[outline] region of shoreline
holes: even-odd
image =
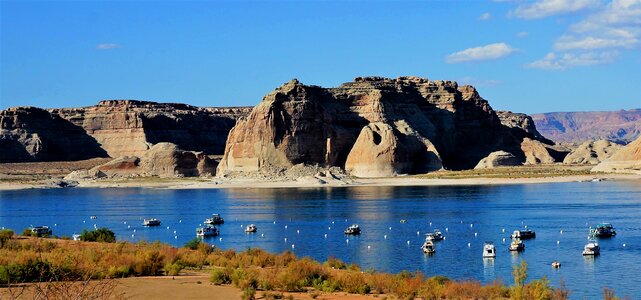
[[[164,189],[215,189],[238,188],[292,188],[357,187],[398,186],[449,186],[482,185],[533,184],[591,181],[595,178],[607,181],[641,180],[641,175],[635,174],[597,174],[538,177],[493,178],[489,177],[455,178],[422,178],[414,176],[404,176],[381,178],[357,178],[348,183],[341,181],[317,182],[290,180],[273,181],[251,178],[213,178],[209,179],[197,178],[138,178],[97,180],[80,182],[77,188],[141,188]],[[0,191],[58,188],[42,182],[24,183],[0,183]]]

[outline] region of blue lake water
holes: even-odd
[[[548,277],[555,286],[563,281],[574,299],[593,299],[601,297],[603,286],[614,288],[618,295],[641,299],[641,188],[641,181],[597,182],[484,186],[372,187],[290,189],[222,189],[168,190],[133,188],[91,189],[86,188],[0,191],[0,227],[12,228],[18,232],[32,225],[50,225],[57,236],[70,235],[95,227],[110,227],[121,241],[158,240],[178,246],[195,237],[195,228],[213,213],[219,213],[225,218],[220,237],[205,239],[217,247],[243,250],[249,247],[259,247],[272,252],[292,251],[299,256],[309,256],[322,261],[332,256],[358,264],[364,269],[372,268],[385,272],[420,271],[427,275],[442,275],[457,279],[475,279],[485,283],[497,280],[512,284],[512,268],[524,259],[528,264],[529,278]],[[619,233],[615,238],[599,240],[603,251],[598,258],[586,258],[580,254],[587,241],[588,227],[602,221],[612,222]],[[537,239],[525,241],[526,250],[518,255],[507,251],[511,231],[527,226],[537,232]],[[436,255],[425,256],[420,249],[425,233],[440,228],[447,239],[436,243]],[[482,258],[483,241],[493,241],[497,247],[497,258],[489,260]],[[358,223],[364,231],[359,237],[345,236],[342,231],[352,223]],[[163,222],[161,227],[147,228],[142,226],[142,218],[157,217]],[[244,234],[244,226],[250,223],[258,225],[258,233]],[[553,269],[549,264],[555,260],[561,261],[561,269]]]

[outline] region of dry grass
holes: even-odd
[[[583,175],[590,175],[591,166],[561,165],[531,165],[533,166],[502,167],[491,169],[470,170],[452,171],[439,171],[421,175],[417,175],[413,177],[427,179],[454,179],[477,178],[532,178],[555,177],[559,177]]]

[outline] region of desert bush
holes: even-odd
[[[198,247],[202,242],[200,238],[193,238],[193,239],[189,241],[184,244],[184,247],[192,250],[196,250]]]
[[[85,228],[80,235],[80,239],[83,241],[97,242],[101,242],[112,243],[116,241],[115,234],[114,232],[107,228],[99,228],[94,230],[88,231]]]
[[[213,269],[210,275],[210,281],[214,284],[216,285],[227,284],[231,283],[231,280],[229,274],[222,269]]]
[[[8,229],[2,229],[4,230],[0,230],[0,248],[3,248],[7,242],[11,239],[14,234],[14,233],[12,230]]]

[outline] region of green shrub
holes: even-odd
[[[180,271],[184,268],[184,266],[181,261],[177,261],[172,263],[167,263],[164,268],[166,274],[170,276],[174,276],[179,275]]]
[[[198,249],[198,248],[202,241],[198,238],[193,238],[193,239],[185,243],[184,246],[186,248],[190,248],[188,249],[194,250]]]
[[[220,269],[214,269],[211,273],[210,277],[210,281],[216,285],[227,284],[231,283],[231,280],[229,274],[227,274],[224,270]]]
[[[12,230],[8,229],[2,229],[4,230],[0,230],[0,248],[3,248],[5,245],[7,241],[9,241],[14,234],[14,233]]]
[[[243,289],[242,298],[244,300],[252,300],[256,299],[255,296],[256,292],[255,288],[251,287],[246,287],[248,288]]]
[[[93,230],[89,231],[85,230],[80,234],[80,239],[83,241],[100,242],[104,242],[111,243],[116,242],[115,233],[107,228],[100,228]]]

